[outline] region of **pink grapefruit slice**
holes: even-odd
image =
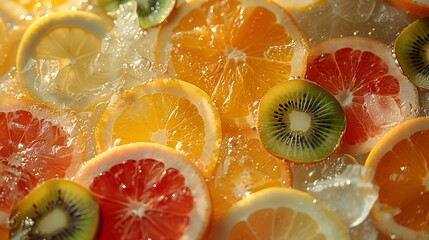
[[[79,183],[89,188],[94,194],[98,200],[102,214],[100,239],[201,239],[209,223],[211,208],[210,196],[203,176],[199,169],[194,166],[192,162],[175,150],[161,144],[138,142],[119,146],[106,151],[95,157],[82,167],[75,180]]]
[[[14,206],[18,202],[36,186],[46,180],[53,178],[65,178],[74,176],[85,158],[83,141],[79,131],[73,125],[74,118],[70,115],[61,116],[58,112],[38,103],[27,101],[19,101],[3,99],[0,104],[0,224],[0,228],[6,228],[7,223],[7,219]]]
[[[414,117],[418,108],[418,96],[417,89],[401,72],[399,68],[395,63],[391,50],[387,45],[373,39],[357,37],[346,37],[324,41],[313,47],[310,51],[306,75],[308,79],[317,83],[337,97],[345,111],[347,124],[341,149],[346,153],[356,155],[368,153],[379,139],[391,128],[406,119]]]

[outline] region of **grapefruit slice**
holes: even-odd
[[[178,152],[168,147],[155,143],[133,143],[116,147],[98,155],[81,168],[75,180],[79,183],[87,187],[95,194],[101,209],[103,220],[101,227],[100,239],[161,239],[200,239],[208,226],[211,208],[210,196],[203,175],[191,162]]]
[[[315,82],[336,96],[345,110],[347,126],[343,139],[342,151],[354,155],[364,154],[369,152],[382,135],[394,126],[406,119],[414,117],[418,108],[418,95],[417,90],[411,82],[403,75],[393,59],[391,49],[386,45],[373,39],[356,37],[346,37],[344,38],[331,39],[318,44],[311,49],[308,61],[307,78]]]
[[[404,122],[391,130],[381,139],[370,153],[365,163],[365,166],[375,170],[374,183],[379,186],[379,196],[372,210],[373,215],[379,224],[381,229],[388,235],[394,235],[396,239],[429,239],[429,225],[428,221],[429,209],[429,117],[421,117],[412,119]]]
[[[278,188],[275,187],[262,190],[240,201],[229,210],[225,218],[223,219],[217,232],[217,239],[228,239],[232,240],[245,239],[327,239],[343,240],[350,239],[345,226],[337,219],[335,215],[327,210],[317,202],[307,193],[298,190],[287,188]]]
[[[85,158],[84,147],[83,141],[79,131],[74,127],[73,121],[76,119],[70,115],[60,116],[59,113],[43,105],[25,101],[2,100],[0,103],[0,177],[0,221],[0,227],[6,225],[4,216],[8,216],[16,203],[38,184],[52,178],[65,178],[74,176]]]

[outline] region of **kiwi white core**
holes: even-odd
[[[310,129],[311,125],[311,117],[308,113],[299,111],[292,111],[289,115],[290,125],[291,129],[295,131],[300,131],[305,132]]]
[[[37,227],[40,232],[40,233],[48,235],[59,231],[66,228],[68,224],[68,220],[66,215],[64,211],[60,209],[57,208],[53,210],[48,214],[42,218],[37,226]]]

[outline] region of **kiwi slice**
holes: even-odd
[[[169,16],[173,9],[176,3],[176,0],[135,0],[137,4],[137,13],[139,17],[139,24],[141,28],[146,29],[157,25],[161,23]],[[113,12],[117,10],[121,4],[131,1],[129,0],[98,0],[98,5],[103,8],[108,12]]]
[[[10,235],[10,239],[77,239],[81,240],[88,239],[94,239],[97,233],[99,218],[99,208],[95,198],[86,188],[72,181],[61,179],[52,179],[45,182],[34,189],[21,201],[16,205],[9,219]]]
[[[341,105],[333,95],[315,83],[305,80],[300,79],[298,80],[290,80],[277,84],[266,93],[261,99],[258,111],[258,131],[261,141],[268,151],[275,155],[290,161],[297,162],[307,163],[319,161],[328,157],[338,146],[340,142],[346,126],[346,120],[344,111]]]
[[[394,48],[397,60],[404,74],[417,86],[425,89],[429,89],[429,17],[416,20],[404,29],[398,36],[394,44]]]

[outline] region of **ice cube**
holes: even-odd
[[[414,19],[404,12],[398,10],[383,0],[329,0],[307,11],[296,12],[292,12],[292,14],[304,31],[312,44],[316,44],[327,39],[336,37],[353,36],[368,37],[376,39],[389,45],[393,43],[399,33],[406,26]]]
[[[329,178],[333,178],[340,173],[349,165],[354,164],[358,164],[355,158],[349,155],[341,155],[339,156],[333,156],[326,160],[319,163],[301,165],[303,164],[295,165],[293,168],[293,180],[294,188],[306,191],[309,183],[311,183],[317,180]]]
[[[372,120],[378,127],[385,128],[389,128],[394,126],[401,122],[404,118],[401,113],[401,109],[398,105],[393,97],[374,94],[364,94],[364,105],[369,115]]]
[[[343,172],[337,176],[319,180],[309,184],[307,189],[317,200],[321,202],[329,209],[333,212],[349,227],[353,227],[362,223],[367,217],[374,203],[378,197],[378,189],[372,182],[374,175],[373,171],[358,164],[353,165],[347,165]]]
[[[357,22],[357,23],[366,21],[370,18],[374,11],[376,6],[376,0],[329,0],[332,7],[332,11],[339,16],[345,20],[349,22]]]
[[[102,42],[102,53],[112,56],[115,62],[113,65],[121,67],[121,79],[123,83],[123,89],[127,89],[145,82],[155,77],[160,75],[161,70],[156,67],[153,60],[154,58],[151,50],[153,47],[153,43],[157,35],[155,30],[150,30],[146,31],[142,29],[139,24],[139,18],[137,12],[137,4],[134,0],[126,3],[121,4],[118,11],[115,13],[116,17],[112,31]],[[121,91],[116,94],[121,95]]]
[[[371,218],[367,218],[364,222],[356,226],[349,229],[349,233],[352,240],[377,240],[378,231],[376,228],[375,221]]]

